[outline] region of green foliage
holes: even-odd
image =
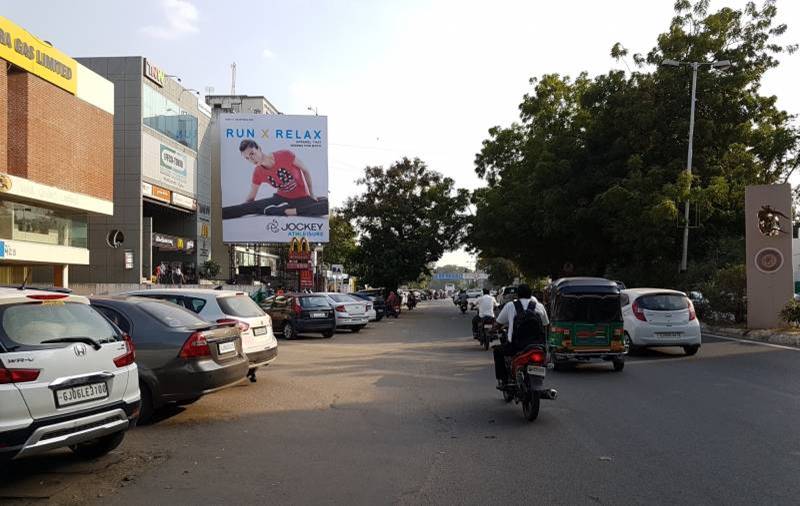
[[[742,264],[736,264],[717,271],[709,281],[702,285],[702,292],[709,301],[711,310],[715,313],[726,313],[733,314],[735,322],[744,322],[746,318],[746,266]]]
[[[214,279],[219,273],[221,267],[218,263],[212,260],[206,260],[202,265],[202,272],[210,279]]]
[[[356,232],[350,221],[343,216],[340,212],[333,212],[330,217],[330,238],[329,243],[325,245],[323,254],[326,264],[340,264],[349,269],[353,257],[357,249],[356,238]]]
[[[492,258],[482,258],[478,259],[477,265],[478,269],[485,271],[489,276],[490,282],[495,286],[503,286],[510,285],[516,277],[522,276],[519,268],[510,260],[498,257]]]
[[[476,173],[487,181],[487,187],[475,191],[471,200],[477,211],[470,222],[467,244],[485,258],[506,258],[528,276],[557,276],[565,262],[573,263],[576,275],[609,275],[630,285],[678,286],[699,283],[732,262],[740,262],[744,251],[744,190],[747,185],[780,182],[797,166],[798,133],[791,116],[775,107],[776,98],[759,94],[763,73],[778,65],[777,56],[795,48],[781,45],[778,40],[786,26],[775,26],[776,6],[769,0],[761,8],[749,3],[741,11],[725,7],[711,14],[705,0],[693,3],[681,0],[675,4],[676,13],[667,31],[657,36],[657,45],[639,61],[633,72],[613,71],[590,79],[584,72],[575,78],[550,73],[531,80],[532,89],[520,105],[520,122],[505,128],[493,127],[476,158]],[[685,172],[691,77],[690,69],[654,66],[666,58],[684,61],[732,60],[734,68],[723,72],[703,67],[698,76],[692,177]],[[689,259],[691,273],[679,278],[684,203],[687,198],[692,201]],[[619,43],[612,50],[613,57],[624,58],[629,52]]]
[[[781,311],[780,314],[781,319],[788,324],[794,326],[800,325],[800,302],[794,300],[790,300],[784,307]]]
[[[395,289],[399,284],[417,280],[421,274],[429,274],[431,264],[441,258],[443,253],[461,242],[465,223],[464,213],[469,199],[467,190],[455,189],[453,180],[430,169],[421,160],[404,158],[387,168],[368,166],[358,183],[366,186],[365,193],[347,200],[342,215],[352,222],[359,235],[359,246],[353,256],[354,272],[364,283]]]

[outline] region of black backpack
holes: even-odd
[[[512,341],[516,347],[520,349],[532,344],[544,344],[545,340],[545,334],[544,327],[540,315],[535,311],[536,305],[532,299],[524,310],[521,303],[518,299],[513,302],[516,313],[513,323],[513,332]]]

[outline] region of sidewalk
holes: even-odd
[[[779,345],[790,346],[800,348],[800,329],[787,328],[750,330],[745,328],[720,326],[709,325],[702,322],[701,327],[703,333],[716,334],[725,337],[733,337]]]

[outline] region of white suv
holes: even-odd
[[[31,455],[57,448],[68,447],[81,457],[92,458],[106,454],[121,444],[126,430],[134,426],[139,413],[140,396],[133,344],[130,339],[91,306],[86,298],[61,292],[0,287],[0,461]]]
[[[221,323],[236,321],[240,327],[243,350],[251,363],[248,375],[252,382],[256,381],[255,372],[258,367],[269,364],[277,357],[277,341],[273,332],[271,319],[246,293],[229,290],[201,289],[179,289],[151,289],[128,292],[129,295],[156,298],[174,303],[189,309],[207,321]]]

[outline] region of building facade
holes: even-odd
[[[182,281],[189,282],[197,279],[201,266],[211,257],[211,194],[210,109],[198,99],[198,92],[185,88],[145,57],[119,57],[79,58],[79,62],[113,83],[115,87],[114,148],[113,157],[114,173],[113,216],[93,217],[89,221],[92,268],[76,269],[74,279],[84,282],[139,283],[159,274],[158,282],[179,282],[178,271],[183,275]]]
[[[80,269],[89,270],[94,259],[89,244],[94,239],[88,229],[89,221],[114,214],[114,84],[5,18],[0,17],[0,183],[0,284],[34,283],[67,287],[71,273]]]

